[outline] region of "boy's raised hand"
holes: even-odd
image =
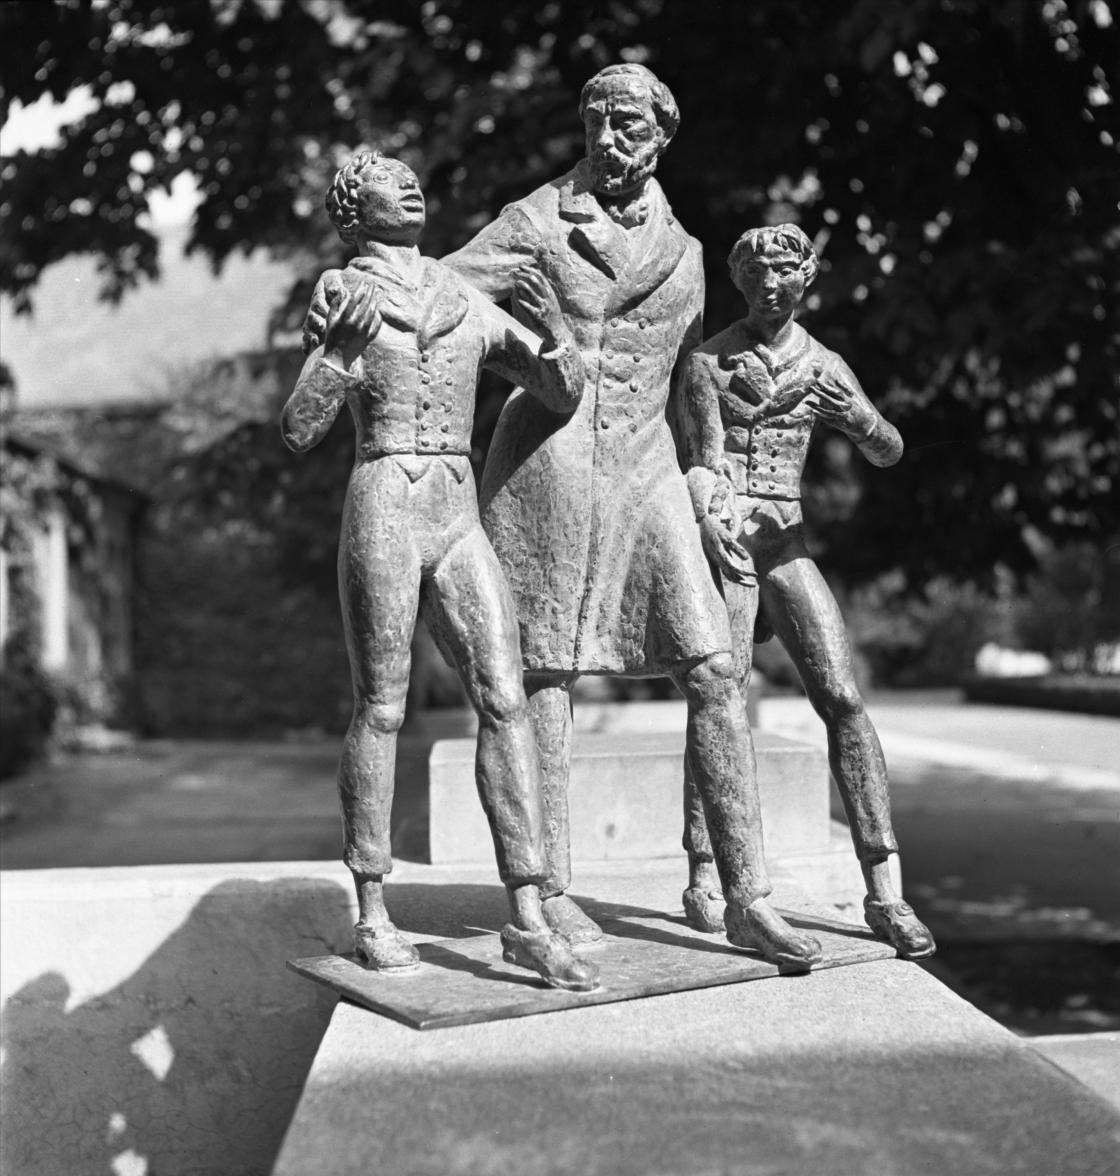
[[[860,394],[860,390],[854,376],[837,357],[832,357],[823,368],[813,389],[810,400],[814,414],[835,427],[850,431],[865,431],[873,425],[874,417],[866,398]]]
[[[377,307],[376,288],[372,282],[364,282],[356,293],[342,283],[328,292],[329,308],[327,314],[323,346],[325,356],[341,360],[341,365],[348,371],[380,329],[383,320]]]

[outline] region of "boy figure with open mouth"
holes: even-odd
[[[306,363],[283,413],[283,438],[299,453],[322,440],[345,402],[357,429],[356,457],[348,488],[339,549],[339,585],[354,688],[354,709],[338,773],[345,834],[344,860],[354,875],[361,915],[355,929],[355,953],[371,969],[389,972],[415,967],[419,953],[392,923],[384,904],[382,877],[391,871],[390,826],[397,734],[404,718],[411,640],[421,605],[445,657],[458,670],[480,721],[475,776],[494,839],[500,875],[508,890],[511,917],[501,936],[505,961],[535,970],[551,986],[586,992],[598,984],[596,966],[580,958],[543,919],[539,886],[544,876],[540,771],[523,683],[516,616],[510,592],[480,522],[469,454],[478,376],[483,367],[527,386],[554,412],[571,412],[583,390],[583,365],[550,286],[532,271],[517,275],[519,301],[547,342],[497,308],[440,262],[421,256],[415,244],[425,223],[425,201],[416,177],[404,163],[363,151],[339,171],[326,197],[327,212],[343,240],[356,246],[357,256],[342,270],[328,270],[319,281],[305,327]]]

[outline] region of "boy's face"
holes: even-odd
[[[407,165],[392,159],[380,159],[364,168],[360,174],[361,186],[358,196],[358,207],[363,236],[369,239],[393,243],[415,241],[424,227],[426,216],[425,201],[416,176]]]
[[[774,248],[747,258],[738,265],[735,272],[735,283],[754,314],[764,318],[782,318],[792,313],[801,301],[807,285],[805,266],[801,256],[779,248]]]

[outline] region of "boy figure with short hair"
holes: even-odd
[[[721,441],[735,504],[713,498],[705,526],[725,530],[725,593],[735,641],[735,658],[744,696],[751,669],[756,619],[771,627],[793,659],[809,699],[827,727],[830,766],[843,800],[868,891],[864,905],[866,921],[877,937],[892,944],[902,958],[923,959],[935,951],[933,937],[892,886],[889,859],[898,852],[891,823],[886,767],[880,744],[855,683],[850,646],[836,601],[804,545],[799,486],[814,425],[818,420],[846,434],[870,462],[882,468],[897,463],[904,449],[900,434],[876,409],[845,362],[810,336],[793,318],[806,289],[818,272],[818,259],[810,241],[797,225],[750,229],[736,242],[728,259],[732,280],[747,302],[748,314],[691,354],[686,375],[691,396],[710,406],[717,402],[724,437],[706,441],[711,448]],[[719,892],[700,801],[687,781],[685,847],[689,854],[690,882],[684,898],[689,923],[712,932],[722,928]]]
[[[381,880],[392,868],[389,832],[397,734],[403,720],[410,665],[410,643],[421,604],[444,656],[457,668],[479,717],[476,780],[494,839],[500,875],[508,890],[512,920],[501,933],[505,961],[536,970],[551,986],[583,991],[597,986],[597,970],[548,927],[541,910],[542,816],[538,759],[522,679],[517,623],[512,598],[480,522],[470,461],[470,442],[478,376],[483,367],[530,387],[550,409],[570,413],[583,393],[583,367],[550,286],[536,273],[518,275],[518,298],[551,346],[492,304],[441,263],[421,256],[415,245],[425,221],[425,202],[415,175],[401,162],[363,151],[339,171],[326,197],[327,212],[343,240],[355,244],[358,254],[343,270],[328,270],[319,281],[305,327],[306,363],[283,413],[283,438],[292,449],[302,452],[321,441],[345,402],[350,406],[357,432],[356,458],[348,489],[339,550],[339,585],[354,688],[354,710],[339,769],[346,863],[354,875],[361,915],[354,931],[357,956],[371,969],[390,971],[413,967],[419,954],[394,926],[385,908]]]

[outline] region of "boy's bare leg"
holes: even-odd
[[[934,938],[896,888],[893,875],[898,851],[892,827],[887,771],[881,745],[856,684],[850,646],[842,616],[825,581],[813,562],[804,556],[775,568],[764,581],[763,598],[779,638],[795,663],[808,698],[827,729],[830,768],[842,800],[867,889],[864,905],[865,919],[877,937],[891,944],[904,959],[923,959],[935,953]]]
[[[475,765],[478,791],[491,828],[500,876],[508,891],[511,920],[502,933],[504,960],[536,971],[551,986],[584,992],[598,985],[598,968],[574,954],[568,941],[550,927],[542,903],[541,885],[549,870],[544,850],[542,792],[536,744],[523,684],[518,633],[513,603],[492,550],[480,527],[459,541],[440,563],[426,591],[426,603],[435,631],[456,665],[480,722]]]

